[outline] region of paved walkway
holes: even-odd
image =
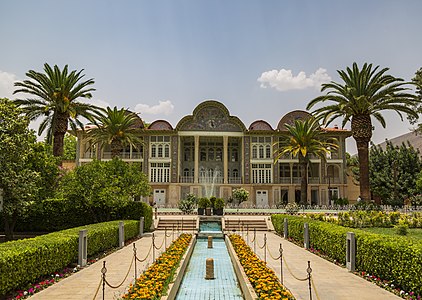
[[[273,256],[278,256],[279,243],[282,243],[284,257],[293,273],[298,277],[302,278],[306,277],[307,260],[311,261],[312,273],[315,285],[319,295],[319,300],[347,300],[351,299],[370,300],[394,300],[401,299],[393,294],[349,272],[345,269],[327,261],[268,231],[267,235],[269,247]],[[51,300],[55,299],[68,300],[89,300],[93,299],[96,290],[100,282],[103,260],[107,261],[107,280],[113,285],[119,284],[129,268],[133,254],[133,246],[129,245],[69,277],[30,297],[31,300]],[[291,291],[298,300],[309,300],[309,288],[307,282],[296,281],[284,266],[284,283]],[[134,281],[134,266],[120,289],[113,290],[106,286],[105,299],[118,299],[125,291],[130,283]],[[152,238],[149,232],[141,239],[136,242],[139,257],[144,258],[150,247]],[[268,266],[272,268],[279,277],[280,271],[280,261],[274,261],[268,253],[267,256]],[[138,275],[152,263],[152,254],[145,263],[138,263]],[[156,244],[160,245],[164,237],[164,232],[156,232]],[[264,232],[257,232],[257,245],[262,245]],[[257,253],[263,258],[263,251],[257,246]],[[95,299],[102,299],[101,289]],[[250,218],[253,216],[233,216],[237,218]],[[250,231],[249,236],[249,242],[253,239]],[[168,237],[167,246],[171,241],[172,237]],[[314,292],[312,298],[318,300]],[[171,216],[176,218],[181,216]],[[253,244],[249,244],[253,249]]]
[[[56,299],[65,300],[92,300],[94,296],[101,279],[101,269],[103,265],[103,261],[106,261],[107,272],[106,277],[107,281],[112,285],[118,285],[123,279],[131,263],[133,256],[133,245],[131,244],[113,253],[65,279],[30,297],[31,300],[58,300]],[[132,265],[130,272],[127,278],[120,288],[116,289],[112,289],[106,285],[105,295],[105,299],[119,299],[129,286],[129,284],[134,282],[134,265]],[[144,259],[149,250],[152,242],[152,233],[146,233],[142,238],[135,242],[137,250],[137,255],[139,259]],[[144,271],[152,262],[152,252],[144,263],[137,263],[138,275]],[[164,237],[164,232],[155,232],[157,248],[161,245]],[[95,299],[102,299],[102,287],[101,287]],[[164,245],[161,249],[156,251],[156,257],[158,257],[164,247]],[[171,242],[172,236],[167,238],[167,247]]]
[[[279,253],[279,245],[282,244],[283,250],[283,255],[293,274],[299,278],[306,278],[307,260],[311,262],[313,280],[315,284],[320,300],[353,300],[357,299],[362,300],[396,300],[401,298],[349,272],[345,269],[330,262],[288,241],[273,233],[267,233],[267,243],[273,257],[278,257]],[[283,270],[284,284],[293,294],[297,300],[309,300],[309,290],[308,281],[298,281],[290,274],[285,265],[283,265]],[[280,260],[275,261],[267,252],[267,260],[268,266],[274,270],[279,277],[280,275]],[[258,248],[264,244],[264,232],[257,233],[257,244],[256,249],[259,256],[264,259],[264,249]],[[313,291],[312,299],[318,299]],[[249,242],[253,239],[251,233],[249,237]],[[251,247],[253,250],[253,243],[249,243]]]

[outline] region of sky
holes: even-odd
[[[0,0],[0,96],[15,99],[13,82],[27,79],[25,73],[29,70],[42,71],[45,62],[62,67],[67,64],[71,70],[84,70],[85,78],[94,78],[96,91],[91,102],[98,105],[124,107],[137,112],[147,122],[165,118],[175,127],[181,118],[192,113],[193,109],[204,100],[215,99],[226,105],[232,115],[238,116],[247,128],[255,120],[267,120],[275,129],[279,121],[288,111],[305,109],[310,100],[320,95],[321,84],[331,80],[341,82],[336,72],[357,63],[361,65],[366,62],[390,68],[389,74],[409,81],[422,65],[421,0],[367,0],[344,1],[333,0],[303,1],[193,0],[118,1],[94,0],[59,1],[55,0]],[[407,132],[413,127],[406,120],[402,121],[397,114],[386,111],[387,129],[374,121],[373,143],[379,143]],[[356,153],[354,139],[348,138],[347,152]],[[342,124],[340,119],[332,124]]]

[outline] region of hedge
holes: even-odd
[[[72,263],[76,263],[78,259],[78,250],[79,230],[88,229],[88,256],[92,256],[98,253],[114,247],[118,247],[118,227],[119,221],[110,221],[112,222],[101,223],[64,230],[28,239],[8,242],[0,244],[0,298],[10,292],[35,281],[40,278],[61,270]],[[139,234],[139,221],[131,220],[124,221],[125,235],[125,240],[132,238]]]
[[[272,220],[275,229],[279,234],[283,233],[283,228],[284,218],[288,218],[288,235],[299,242],[303,242],[304,223],[308,223],[309,227],[310,241],[310,247],[321,251],[329,257],[345,265],[346,249],[346,233],[351,231],[355,233],[357,247],[356,264],[356,270],[363,271],[376,276],[385,280],[391,281],[396,285],[407,291],[412,291],[417,294],[422,295],[422,242],[414,241],[405,238],[405,237],[381,235],[367,232],[357,229],[348,228],[333,224],[301,217],[285,215],[273,215]]]
[[[152,208],[147,204],[142,202],[128,201],[116,202],[113,206],[105,204],[101,206],[90,207],[83,204],[65,199],[48,199],[38,203],[34,203],[29,209],[25,216],[18,218],[15,230],[17,232],[51,232],[96,223],[122,219],[129,220],[139,220],[141,216],[144,216],[144,231],[149,231],[152,221]]]

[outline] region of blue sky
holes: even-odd
[[[86,77],[95,78],[94,102],[98,104],[123,107],[138,111],[146,121],[166,118],[174,127],[184,115],[190,114],[197,104],[206,99],[215,99],[224,103],[233,115],[240,117],[247,127],[255,120],[264,119],[274,127],[285,113],[297,109],[304,109],[309,100],[319,95],[320,83],[331,79],[338,81],[336,70],[350,66],[355,61],[359,63],[370,62],[390,69],[390,74],[410,80],[422,65],[422,20],[420,16],[422,1],[394,1],[384,0],[362,1],[234,1],[176,1],[45,1],[0,0],[0,96],[12,97],[13,81],[25,79],[25,72],[31,69],[41,71],[44,63],[63,65],[68,64],[71,69],[85,69]],[[392,113],[385,113],[388,123],[384,131],[377,122],[373,140],[377,143],[407,132],[411,126]],[[355,152],[354,140],[350,139],[347,151]]]

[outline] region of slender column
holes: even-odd
[[[223,165],[224,179],[224,183],[227,184],[228,182],[228,136],[223,136]]]
[[[195,146],[194,153],[194,183],[198,183],[199,182],[198,178],[199,180],[199,136],[194,136],[194,142]]]

